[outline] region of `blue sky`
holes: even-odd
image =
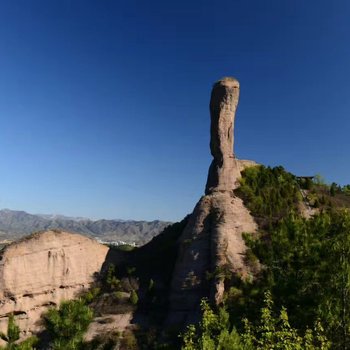
[[[224,76],[233,75],[241,82],[241,97],[236,117],[235,134],[235,153],[239,158],[252,159],[267,165],[281,165],[296,174],[306,175],[320,173],[329,182],[350,183],[350,117],[350,2],[346,0],[328,1],[282,0],[164,1],[61,0],[39,1],[4,0],[0,4],[0,208],[20,209],[35,213],[53,213],[100,218],[179,220],[191,211],[204,190],[208,167],[211,160],[209,149],[209,99],[212,82]]]

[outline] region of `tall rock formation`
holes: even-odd
[[[8,316],[12,312],[16,317],[16,322],[20,327],[24,335],[39,331],[40,327],[39,321],[41,314],[51,306],[57,305],[63,300],[73,299],[83,289],[88,287],[93,280],[94,274],[100,272],[101,268],[105,261],[109,248],[87,237],[77,234],[62,232],[56,230],[34,234],[8,246],[0,253],[0,331],[6,332]]]
[[[234,124],[235,114],[239,98],[239,82],[233,78],[225,78],[215,83],[211,94],[210,107],[211,121],[210,136],[211,134],[210,145],[211,153],[214,158],[210,166],[206,188],[206,194],[216,191],[229,191],[235,188],[237,180],[240,174],[238,168],[236,160],[233,153],[234,139]]]
[[[196,205],[188,223],[179,240],[179,252],[172,281],[170,299],[170,309],[169,316],[167,321],[168,325],[181,325],[198,320],[200,299],[204,296],[210,296],[217,304],[222,300],[224,289],[224,281],[217,272],[222,268],[227,269],[241,278],[246,278],[249,272],[244,259],[246,248],[242,235],[243,232],[254,232],[257,227],[254,220],[240,198],[236,197],[233,190],[237,187],[240,172],[246,165],[250,166],[255,164],[254,162],[240,161],[235,158],[233,151],[234,137],[233,132],[235,114],[239,97],[239,82],[233,78],[223,78],[214,84],[212,91],[210,103],[211,123],[211,134],[210,147],[213,158],[209,171],[205,194]],[[208,279],[209,272],[214,278]]]

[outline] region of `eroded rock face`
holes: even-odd
[[[257,228],[254,220],[240,198],[236,197],[233,190],[237,187],[241,171],[248,166],[253,166],[257,163],[249,161],[241,161],[235,158],[233,151],[233,126],[239,95],[239,82],[233,78],[225,78],[215,83],[212,91],[210,104],[211,122],[211,136],[210,147],[213,158],[209,171],[205,194],[198,202],[182,235],[179,242],[179,251],[172,282],[170,300],[170,310],[167,325],[182,325],[197,322],[200,314],[199,306],[201,298],[209,295],[214,302],[221,303],[224,290],[224,281],[218,272],[222,269],[228,269],[238,277],[245,278],[251,273],[245,261],[246,246],[242,237],[242,232],[254,232]]]
[[[7,246],[0,256],[0,331],[5,331],[7,326],[8,314],[12,313],[16,314],[16,321],[25,335],[40,330],[39,320],[41,315],[49,306],[57,305],[63,300],[73,299],[83,289],[88,287],[93,280],[94,273],[99,272],[106,258],[109,248],[87,237],[77,234],[55,231],[41,232]]]

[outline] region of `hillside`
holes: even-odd
[[[73,218],[57,215],[35,215],[27,213],[23,211],[17,211],[6,209],[0,211],[0,240],[14,240],[37,231],[42,231],[52,229],[60,229],[66,231],[80,233],[107,242],[114,242],[121,241],[130,244],[142,245],[149,241],[171,223],[157,220],[153,221],[113,220],[91,220],[84,218]]]

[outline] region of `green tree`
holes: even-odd
[[[216,314],[212,309],[206,299],[201,300],[202,319],[198,326],[193,325],[189,325],[185,333],[181,335],[183,342],[182,350],[249,350],[254,348],[246,347],[241,343],[240,336],[234,328],[230,330],[229,316],[228,312],[223,308],[220,308]]]
[[[71,301],[66,301],[61,303],[59,309],[52,308],[47,313],[44,318],[45,319],[46,327],[52,337],[51,346],[53,350],[73,350],[80,349],[82,345],[83,336],[93,318],[93,314],[90,308],[84,304],[82,300],[73,300]]]
[[[8,322],[7,332],[6,334],[2,333],[0,333],[0,338],[6,342],[8,342],[7,343],[6,347],[0,347],[0,349],[13,350],[34,350],[33,346],[38,342],[36,341],[38,341],[36,337],[31,337],[21,342],[19,342],[20,336],[20,330],[19,326],[15,323],[14,315],[10,314]]]
[[[110,264],[105,278],[105,284],[110,291],[113,291],[121,289],[121,282],[116,276],[116,269],[114,264]]]
[[[19,339],[20,331],[19,327],[16,325],[15,321],[15,317],[11,314],[8,321],[7,328],[7,334],[1,333],[0,334],[0,338],[5,341],[7,342],[7,349],[15,349],[15,342]]]
[[[241,336],[244,341],[252,345],[254,349],[261,350],[279,349],[282,350],[323,350],[330,349],[330,343],[324,334],[324,331],[319,321],[316,322],[313,330],[309,329],[305,331],[304,335],[299,335],[302,333],[290,325],[287,311],[283,306],[279,313],[275,317],[273,309],[274,305],[270,292],[265,292],[265,304],[261,311],[261,317],[259,323],[254,326],[245,319],[245,331]]]
[[[6,342],[7,342],[7,347],[5,348],[10,350],[15,349],[15,343],[20,337],[20,329],[18,325],[16,325],[13,314],[10,314],[9,317],[8,321],[7,334],[1,333],[0,334],[0,338]]]

